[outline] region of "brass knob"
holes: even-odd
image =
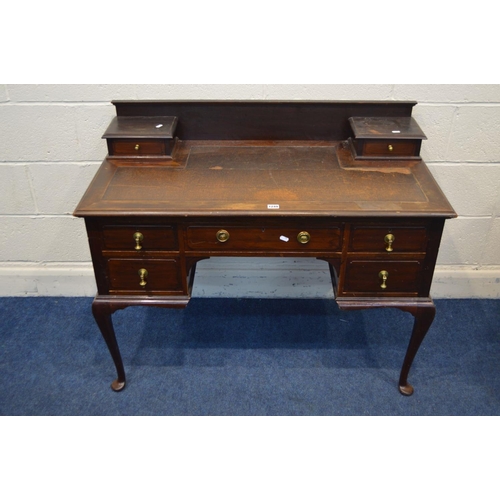
[[[142,287],[145,287],[147,283],[146,281],[147,275],[148,277],[148,272],[146,269],[142,268],[138,270],[138,272],[140,279],[139,285]]]
[[[134,148],[137,152],[138,151],[140,150],[140,144],[136,144]]]
[[[134,233],[133,238],[135,242],[135,250],[139,251],[140,250],[142,249],[141,243],[143,240],[143,234],[139,232],[135,232],[137,233]]]
[[[221,229],[216,233],[216,237],[219,242],[223,243],[227,241],[228,241],[229,237],[230,236],[228,231],[223,229]]]
[[[388,146],[389,153],[390,152],[392,152],[394,148],[393,147],[390,143]]]
[[[380,288],[385,289],[387,288],[387,281],[389,274],[386,270],[381,270],[383,271],[380,271],[378,276],[382,281]]]
[[[385,248],[387,252],[391,252],[393,251],[393,247],[392,246],[395,240],[395,236],[392,234],[387,234],[386,236],[385,234],[384,240],[386,244],[386,248]]]
[[[302,231],[304,232],[300,232],[297,236],[297,241],[302,244],[306,244],[310,241],[311,237],[309,233],[306,231]]]

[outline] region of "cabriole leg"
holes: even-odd
[[[399,391],[404,395],[409,396],[413,394],[414,390],[412,386],[407,382],[408,374],[416,354],[435,317],[436,308],[433,302],[429,302],[407,309],[412,313],[415,318],[414,325],[409,344],[405,357],[400,375],[399,384]]]
[[[96,322],[106,343],[115,365],[117,372],[117,379],[112,382],[111,387],[114,391],[120,391],[126,386],[125,373],[122,359],[116,339],[111,316],[113,311],[108,303],[99,301],[95,299],[92,305],[92,311]]]

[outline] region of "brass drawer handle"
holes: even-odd
[[[391,252],[393,251],[393,247],[392,246],[395,240],[395,236],[392,234],[387,234],[386,236],[385,234],[384,240],[386,244],[386,248],[385,248],[387,252]]]
[[[227,242],[230,236],[228,231],[223,229],[220,229],[216,234],[216,239],[220,242],[222,243]]]
[[[140,149],[140,144],[136,144],[134,148],[136,150],[134,151],[139,151]]]
[[[393,152],[393,148],[394,149],[392,145],[390,144],[389,143],[388,148],[389,152]]]
[[[145,287],[147,283],[146,280],[146,279],[148,276],[148,272],[146,269],[142,268],[138,270],[138,272],[140,279],[139,285],[142,287]]]
[[[378,276],[382,281],[380,288],[385,289],[387,288],[387,282],[389,274],[386,270],[381,270],[383,271],[380,271]]]
[[[135,232],[137,233],[134,233],[133,238],[135,242],[135,247],[133,248],[138,251],[142,249],[141,243],[143,240],[143,234],[139,232]]]
[[[297,236],[297,241],[302,244],[306,244],[310,241],[311,237],[309,233],[306,231],[302,231],[304,232],[300,232]]]

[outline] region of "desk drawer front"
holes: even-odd
[[[109,155],[120,156],[161,156],[167,154],[167,150],[165,140],[143,139],[108,139],[109,151]]]
[[[142,293],[146,294],[152,292],[182,292],[183,288],[179,260],[174,258],[149,260],[147,259],[114,259],[112,258],[107,261],[108,267],[109,284],[111,293]]]
[[[173,226],[166,226],[138,225],[136,226],[104,226],[102,231],[103,237],[103,249],[108,250],[153,251],[165,251],[176,250],[178,247],[176,233]]]
[[[396,157],[405,156],[418,156],[420,141],[404,140],[365,140],[362,149],[362,155],[367,157],[374,156],[387,157],[398,156]]]
[[[193,250],[249,250],[282,252],[313,251],[339,251],[341,247],[341,231],[339,227],[323,228],[307,228],[307,226],[291,228],[260,228],[227,226],[213,227],[192,227],[187,228],[187,246]]]
[[[399,261],[393,260],[389,261],[379,260],[358,260],[352,259],[347,262],[346,274],[344,286],[344,292],[387,294],[394,292],[399,293],[407,293],[416,294],[419,289],[422,264],[420,261]]]
[[[426,227],[371,226],[353,226],[351,230],[351,235],[349,245],[349,251],[354,252],[383,252],[389,254],[395,254],[403,252],[425,252],[428,240]]]

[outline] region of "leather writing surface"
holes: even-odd
[[[379,171],[369,172],[361,170],[351,171],[339,168],[334,147],[303,147],[297,148],[265,147],[259,148],[231,147],[209,148],[199,146],[191,149],[187,167],[183,170],[160,167],[141,169],[124,167],[117,169],[104,195],[104,199],[137,202],[147,199],[161,202],[165,208],[199,207],[215,210],[246,208],[265,209],[268,204],[279,204],[281,208],[297,209],[322,206],[328,209],[339,203],[352,203],[373,201],[395,203],[402,201],[413,203],[425,203],[427,198],[409,170],[405,173],[391,171],[387,173]]]
[[[96,187],[89,196],[88,210],[103,210],[119,213],[126,208],[144,213],[183,214],[201,215],[215,213],[242,215],[247,211],[257,212],[262,215],[323,213],[329,215],[357,215],[361,212],[416,214],[448,209],[449,205],[443,203],[444,198],[423,162],[394,162],[389,166],[381,162],[360,162],[353,169],[342,159],[346,152],[336,143],[327,142],[314,146],[296,146],[292,144],[252,145],[233,144],[229,141],[181,143],[185,163],[175,168],[167,165],[148,165],[145,159],[141,165],[134,165],[120,160],[106,161],[96,179]],[[84,196],[82,206],[87,203]]]

